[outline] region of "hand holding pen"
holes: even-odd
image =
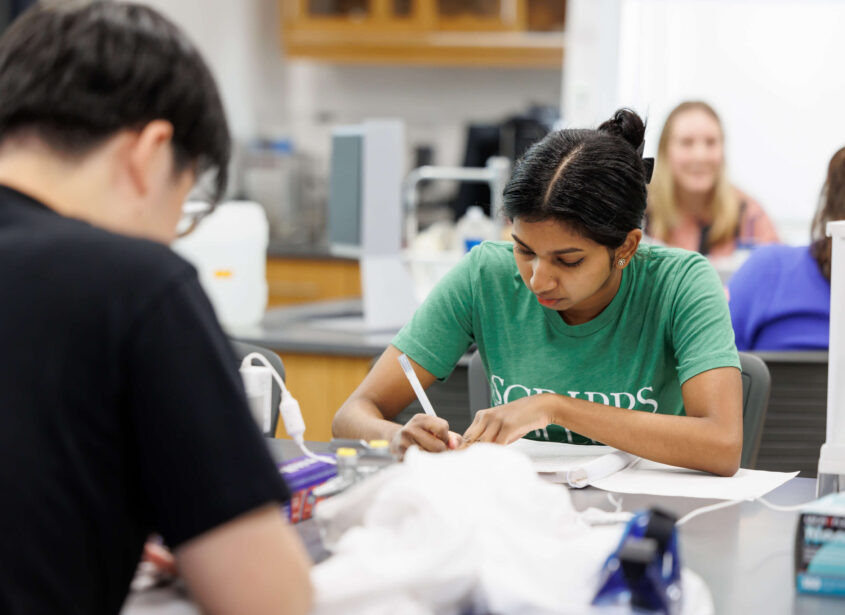
[[[391,451],[401,459],[408,447],[415,445],[424,451],[439,452],[457,448],[460,443],[461,436],[449,430],[449,426],[447,421],[437,416],[407,356],[403,353],[398,359],[405,375],[426,414],[417,414],[396,433],[391,442]]]

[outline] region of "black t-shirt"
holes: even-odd
[[[27,196],[0,185],[0,612],[5,615],[55,613],[88,615],[119,612],[148,533],[156,531],[172,548],[245,512],[289,496],[247,408],[234,356],[192,267],[164,245],[111,233],[60,215]]]

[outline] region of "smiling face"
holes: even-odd
[[[564,320],[573,324],[591,319],[599,313],[610,303],[619,287],[622,269],[617,266],[617,256],[628,259],[630,253],[636,250],[640,234],[639,230],[632,231],[633,240],[614,251],[576,232],[565,223],[554,220],[535,222],[526,222],[517,218],[513,224],[514,257],[523,282],[537,297],[540,304],[564,314]]]
[[[669,167],[678,189],[695,194],[709,193],[715,187],[723,162],[723,134],[719,123],[713,116],[702,109],[691,109],[682,112],[675,117],[672,123],[666,151]]]

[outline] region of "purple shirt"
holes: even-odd
[[[791,350],[828,349],[829,340],[830,283],[822,274],[808,246],[796,247],[780,245],[768,245],[757,249],[729,281],[730,309],[738,350]]]

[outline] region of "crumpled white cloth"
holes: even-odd
[[[446,614],[473,612],[538,614],[591,613],[589,604],[597,588],[601,566],[620,538],[622,525],[590,527],[573,508],[567,489],[539,479],[529,458],[501,446],[479,444],[462,451],[436,454],[409,449],[404,461],[340,495],[320,503],[316,509],[317,520],[325,530],[324,542],[334,556],[313,568],[311,576],[316,592],[315,615]],[[697,588],[711,608],[687,612],[713,613],[708,591],[699,578]]]

